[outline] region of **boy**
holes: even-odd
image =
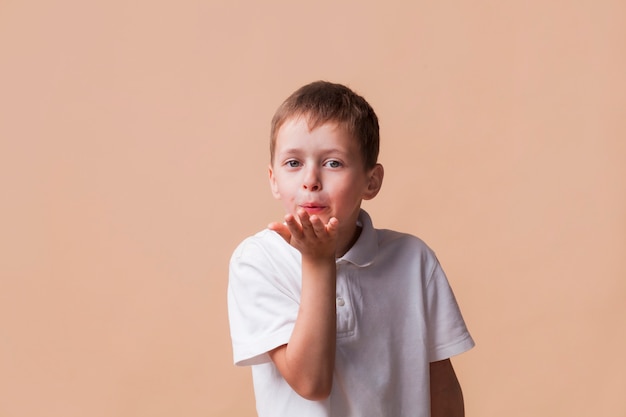
[[[419,238],[392,231],[374,229],[370,218],[360,207],[361,201],[374,198],[381,188],[384,170],[378,162],[379,130],[377,116],[366,101],[345,86],[324,82],[315,82],[298,89],[277,110],[271,125],[269,180],[273,196],[282,202],[287,213],[283,223],[271,223],[267,229],[245,240],[234,252],[230,265],[228,303],[235,365],[251,365],[259,417],[464,416],[462,393],[449,358],[473,347],[474,343],[468,332],[446,278],[433,252]]]

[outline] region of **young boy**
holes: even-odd
[[[276,111],[271,128],[269,180],[273,196],[282,202],[287,213],[283,223],[271,223],[268,228],[245,240],[234,252],[230,265],[228,304],[235,365],[251,365],[259,417],[341,417],[464,416],[462,392],[449,358],[474,346],[445,275],[433,252],[417,237],[392,231],[374,229],[369,215],[360,208],[361,202],[375,197],[381,188],[384,170],[377,160],[379,148],[379,129],[377,116],[366,101],[345,86],[324,82],[315,82],[298,89]]]

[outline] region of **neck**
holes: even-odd
[[[361,226],[355,224],[355,226],[350,238],[346,242],[341,244],[338,248],[336,254],[336,258],[339,258],[346,254],[350,248],[355,244],[361,234],[362,228]]]

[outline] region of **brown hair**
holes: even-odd
[[[336,122],[358,141],[365,168],[370,169],[376,165],[379,151],[379,128],[378,119],[374,111],[364,98],[360,96],[344,85],[321,81],[316,81],[300,88],[290,95],[277,110],[272,120],[270,136],[270,156],[273,163],[276,137],[280,128],[288,119],[302,116],[306,118],[310,131],[328,122]]]

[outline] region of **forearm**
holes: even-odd
[[[464,417],[464,402],[461,387],[451,363],[449,359],[437,362],[430,363],[430,386],[431,408],[431,417]]]
[[[302,289],[299,313],[289,343],[271,352],[272,359],[285,379],[296,392],[306,398],[313,400],[325,399],[330,393],[333,378],[336,338],[336,309],[335,305],[336,287],[336,266],[334,257],[321,260],[303,258],[302,269]]]

